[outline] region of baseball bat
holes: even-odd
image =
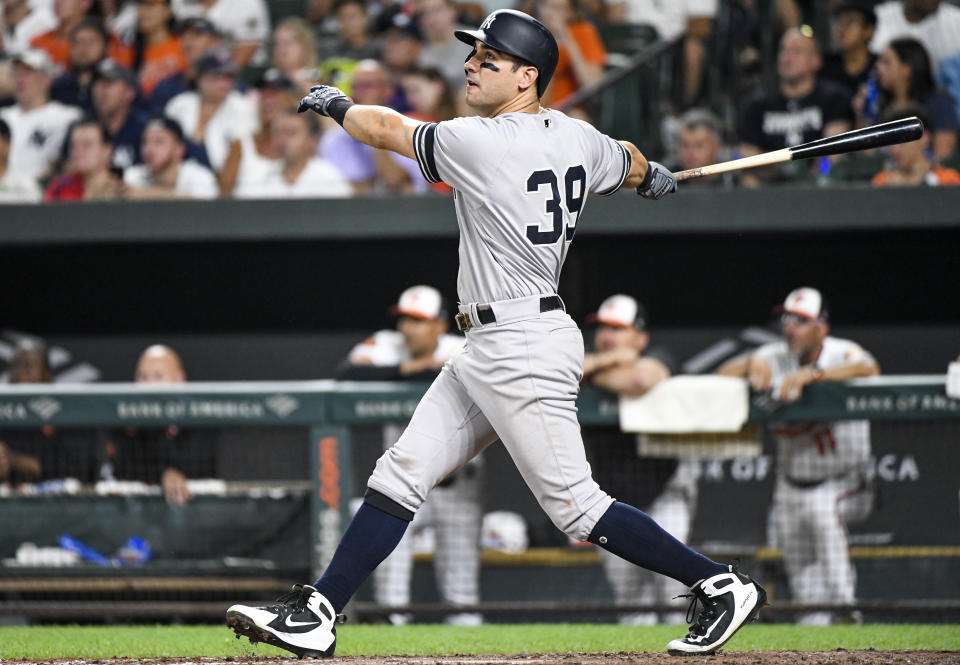
[[[678,172],[674,174],[678,181],[803,159],[841,154],[912,141],[920,138],[923,133],[923,125],[919,118],[912,117],[850,131],[787,148]]]

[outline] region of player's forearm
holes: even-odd
[[[629,397],[638,397],[644,394],[664,377],[656,377],[636,366],[626,367],[621,366],[599,371],[591,378],[591,384],[609,391]]]
[[[387,107],[368,105],[355,105],[349,108],[344,118],[343,127],[356,140],[376,148],[391,150],[407,157],[414,158],[412,139],[413,130],[419,122],[406,117]]]
[[[821,381],[843,381],[855,378],[876,375],[880,374],[880,369],[877,363],[873,362],[861,362],[824,369],[820,378]]]
[[[621,188],[636,188],[642,184],[648,168],[648,161],[638,148],[629,141],[619,141],[630,153],[632,158],[631,170]]]

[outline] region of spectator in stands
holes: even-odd
[[[873,177],[873,186],[910,186],[927,185],[931,186],[948,185],[960,185],[960,173],[953,169],[941,166],[931,161],[929,154],[932,133],[929,128],[929,119],[922,106],[911,104],[894,108],[882,117],[884,122],[915,116],[921,119],[925,129],[921,138],[911,142],[892,145],[889,149],[893,163]]]
[[[213,477],[215,445],[211,432],[201,429],[189,429],[172,425],[165,428],[125,428],[104,432],[101,436],[99,455],[99,479],[104,480],[138,480],[143,482],[160,484],[167,502],[172,505],[183,505],[193,497],[187,483],[187,477],[204,478]],[[142,384],[175,384],[186,382],[186,374],[178,354],[168,346],[154,345],[144,350],[138,361],[135,373],[135,382]]]
[[[186,143],[180,126],[173,120],[164,116],[156,116],[148,122],[143,133],[141,151],[144,163],[126,168],[124,172],[125,195],[130,198],[154,199],[165,198],[180,198],[213,199],[219,195],[219,187],[216,176],[206,167],[191,159],[186,159]]]
[[[846,88],[852,98],[866,82],[872,71],[877,57],[869,51],[868,46],[873,36],[876,25],[876,17],[872,3],[867,0],[844,0],[834,4],[830,11],[830,22],[834,46],[836,50],[824,56],[823,65],[819,73],[820,79],[834,82]]]
[[[371,27],[368,20],[366,6],[363,0],[337,0],[333,11],[338,31],[337,38],[322,46],[321,51],[321,60],[335,57],[349,60],[358,61],[369,59],[379,59],[383,51],[382,41],[371,33]]]
[[[438,122],[453,119],[456,115],[456,103],[453,91],[441,72],[437,69],[432,67],[417,67],[404,74],[401,83],[406,98],[411,108],[408,115],[422,121],[429,122]]]
[[[186,68],[158,82],[149,97],[148,107],[154,113],[162,113],[167,103],[175,96],[190,89],[195,83],[197,74],[196,66],[202,56],[208,52],[223,48],[223,37],[215,25],[205,18],[193,18],[185,21],[179,27],[181,44],[186,62]]]
[[[278,114],[272,122],[272,132],[280,154],[280,159],[274,162],[261,179],[243,181],[234,194],[240,198],[305,198],[348,197],[353,195],[353,188],[334,165],[316,156],[320,133],[320,126],[316,117],[287,110]]]
[[[557,67],[543,98],[542,105],[546,107],[557,107],[580,88],[596,83],[603,75],[603,68],[606,63],[606,51],[596,28],[582,17],[576,0],[538,0],[536,7],[538,17],[557,39],[559,54]],[[570,109],[569,114],[586,119],[586,114],[582,108]]]
[[[871,51],[880,54],[895,38],[912,37],[923,43],[932,62],[932,68],[935,72],[944,60],[953,54],[960,52],[960,8],[951,3],[938,0],[893,0],[880,4],[876,7],[877,27],[870,45]]]
[[[777,445],[777,475],[774,493],[773,524],[783,555],[793,602],[808,604],[849,606],[855,602],[855,573],[849,557],[846,523],[865,518],[873,504],[873,493],[866,474],[871,452],[869,421],[775,423],[771,425]],[[804,286],[791,292],[775,312],[780,314],[784,341],[768,343],[749,353],[726,362],[717,371],[721,375],[745,378],[754,391],[767,392],[775,399],[794,403],[809,385],[823,381],[840,381],[879,374],[879,367],[872,355],[855,342],[829,336],[829,311],[820,291]],[[799,623],[822,625],[833,621],[832,612],[815,612],[800,616]]]
[[[624,23],[648,25],[654,28],[663,41],[681,40],[683,71],[681,78],[682,84],[677,107],[684,109],[696,103],[704,81],[709,38],[712,31],[718,5],[717,0],[677,0],[669,2],[660,2],[656,0],[613,0],[608,6],[608,21],[612,23]]]
[[[724,153],[721,122],[713,112],[703,108],[695,108],[687,111],[680,118],[680,128],[678,136],[678,150],[679,160],[677,170],[685,170],[697,168],[725,161],[729,158]],[[730,187],[733,183],[732,173],[690,179],[685,184],[689,187]]]
[[[134,70],[138,72],[139,88],[144,98],[149,98],[157,84],[162,80],[178,74],[186,70],[188,63],[180,38],[173,33],[173,15],[169,0],[138,0],[137,30],[134,46]]]
[[[110,166],[121,170],[141,162],[140,149],[141,138],[148,118],[146,114],[134,105],[137,95],[137,78],[131,70],[111,60],[102,60],[97,69],[98,77],[94,85],[93,94],[95,116],[107,129],[113,149]]]
[[[57,20],[50,8],[41,4],[35,5],[27,0],[4,0],[2,10],[2,20],[0,20],[0,43],[2,47],[1,51],[8,53],[18,53],[28,48],[32,39],[37,36],[55,28],[57,24]]]
[[[676,538],[686,542],[689,537],[697,495],[696,464],[668,458],[642,458],[637,454],[637,435],[624,433],[618,428],[584,427],[584,437],[595,478],[620,500],[627,501],[646,512]],[[583,382],[622,396],[633,397],[641,396],[672,374],[675,361],[672,354],[662,346],[651,346],[645,308],[631,296],[620,294],[606,298],[589,321],[595,325],[594,350],[584,355]],[[671,599],[684,592],[679,583],[632,565],[613,555],[603,552],[604,569],[617,605],[642,604],[669,604]],[[620,623],[639,625],[655,624],[658,618],[655,613],[633,613],[620,615]],[[683,616],[663,616],[663,622],[682,623]]]
[[[21,203],[36,203],[42,199],[42,193],[36,180],[28,175],[8,169],[8,158],[10,153],[11,139],[10,127],[4,120],[0,119],[0,203],[4,204]]]
[[[454,31],[458,28],[457,21],[458,17],[456,6],[452,0],[420,0],[417,4],[417,21],[425,41],[418,58],[418,65],[438,68],[443,73],[453,89],[461,89],[464,84],[464,71],[463,64],[471,49],[454,37]]]
[[[223,35],[228,37],[233,46],[232,55],[234,63],[239,67],[250,65],[266,65],[267,57],[265,46],[270,34],[270,20],[265,0],[173,0],[173,13],[180,22],[190,18],[203,17],[212,22]]]
[[[87,114],[93,114],[93,85],[96,78],[96,69],[99,63],[107,57],[109,34],[101,21],[94,18],[84,18],[71,33],[70,64],[68,71],[62,74],[53,81],[50,93],[51,99],[67,105],[79,106]]]
[[[85,118],[74,124],[70,130],[67,172],[53,179],[48,185],[45,195],[46,202],[55,202],[119,198],[122,193],[122,182],[110,168],[110,162],[112,147],[107,129],[95,119]]]
[[[452,606],[477,604],[480,599],[480,533],[483,514],[480,490],[482,469],[482,456],[477,456],[463,468],[450,476],[433,489],[398,546],[377,568],[374,574],[374,595],[377,603],[386,607],[402,607],[410,604],[413,561],[413,541],[416,531],[431,527],[435,530],[434,568],[438,589],[443,600]],[[448,359],[464,347],[464,337],[448,333],[449,320],[440,292],[430,286],[418,285],[405,289],[390,312],[397,317],[395,330],[380,330],[353,348],[338,370],[338,378],[348,380],[410,381],[427,382],[434,379]],[[384,450],[394,444],[407,425],[402,421],[383,425],[382,432]],[[458,625],[475,625],[481,622],[481,615],[462,613],[447,616],[446,623]],[[392,614],[389,618],[394,625],[409,622],[408,615]]]
[[[416,21],[401,11],[396,11],[384,19],[384,45],[382,63],[391,79],[395,81],[401,80],[403,75],[415,68],[423,45],[422,36]],[[401,113],[408,112],[410,108],[402,90],[402,86],[397,86],[393,98],[388,105]]]
[[[274,30],[271,65],[282,73],[297,86],[300,96],[306,95],[319,78],[317,66],[317,49],[313,29],[306,21],[298,17],[289,17],[280,22]]]
[[[63,69],[68,68],[70,63],[70,38],[74,29],[84,20],[92,6],[94,0],[57,0],[54,4],[54,10],[57,20],[56,27],[33,38],[30,43],[32,48],[38,48],[47,52],[54,64]],[[110,58],[128,67],[132,65],[132,50],[118,39],[116,35],[111,34],[109,43],[108,52]]]
[[[952,154],[957,149],[957,133],[960,126],[955,101],[937,90],[926,49],[919,41],[911,38],[894,39],[880,54],[876,66],[879,85],[885,96],[880,107],[881,115],[889,108],[893,109],[914,103],[924,106],[931,124],[925,126],[931,130],[934,161],[939,161]]]
[[[49,175],[60,156],[62,147],[69,125],[83,114],[79,108],[66,106],[49,100],[49,89],[55,69],[47,53],[38,49],[30,49],[14,56],[15,105],[0,109],[0,116],[10,127],[12,139],[8,167],[29,177],[40,179]]]
[[[197,64],[197,89],[184,92],[173,98],[166,106],[165,113],[179,123],[187,137],[204,147],[207,159],[212,168],[218,172],[223,168],[234,140],[247,140],[257,127],[256,109],[253,103],[235,89],[236,67],[226,51],[218,50],[205,54]]]
[[[334,125],[324,133],[320,146],[320,155],[335,165],[350,182],[357,193],[377,192],[404,193],[422,193],[427,191],[427,184],[415,161],[384,151],[376,150],[352,138],[341,127]],[[393,87],[383,66],[377,61],[368,60],[358,63],[353,79],[353,97],[356,103],[365,104],[386,105],[393,95]]]
[[[845,90],[829,82],[819,80],[817,75],[821,62],[816,43],[812,37],[797,29],[789,29],[781,39],[777,64],[779,79],[778,89],[756,95],[741,110],[738,121],[738,136],[742,155],[747,156],[783,148],[850,130],[853,122],[853,111],[850,97]],[[791,162],[784,168],[775,167],[743,173],[740,182],[746,186],[756,186],[763,181],[773,182],[796,178],[809,173],[807,165],[799,166],[800,162]]]

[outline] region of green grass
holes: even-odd
[[[661,626],[646,628],[585,624],[529,624],[525,625],[490,625],[473,628],[421,625],[403,627],[347,625],[338,630],[338,655],[535,653],[540,652],[663,651],[667,641],[683,633],[683,628]],[[121,626],[117,627],[71,626],[0,627],[0,659],[93,658],[128,657],[227,657],[288,655],[284,652],[262,645],[253,648],[246,640],[237,641],[228,629],[218,626]],[[837,626],[818,628],[787,625],[752,625],[744,628],[726,647],[726,651],[867,649],[888,650],[918,649],[960,651],[960,625],[899,625]]]

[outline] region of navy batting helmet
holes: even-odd
[[[460,40],[474,47],[476,40],[491,48],[506,54],[514,56],[528,62],[538,70],[537,90],[538,96],[542,96],[555,71],[559,55],[557,42],[551,32],[539,21],[525,13],[509,9],[502,9],[489,14],[478,30],[457,30],[454,35]]]

